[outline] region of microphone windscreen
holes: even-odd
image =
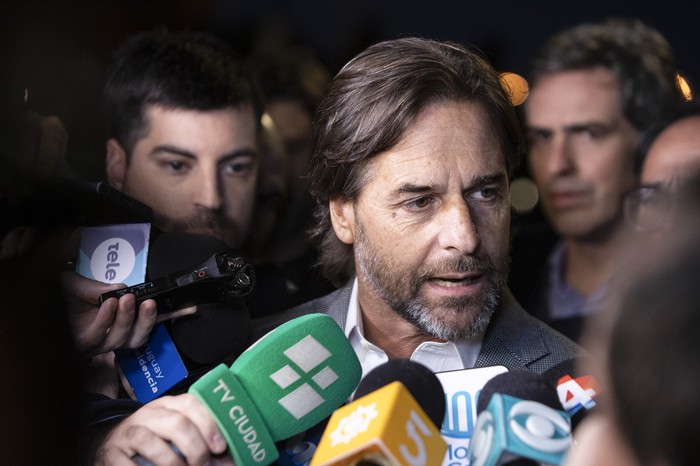
[[[488,381],[484,386],[479,395],[477,403],[477,415],[481,413],[488,405],[493,394],[498,393],[504,395],[509,395],[523,400],[536,401],[556,410],[563,410],[557,394],[557,390],[554,385],[541,375],[525,370],[513,370],[498,375]]]
[[[53,177],[38,184],[34,193],[15,206],[8,206],[2,213],[7,225],[23,225],[37,223],[47,225],[60,225],[91,226],[136,223],[149,223],[153,221],[153,213],[151,208],[110,186],[104,181],[97,182],[78,180],[70,178]]]
[[[251,328],[249,312],[243,300],[224,302],[199,304],[195,314],[175,319],[169,323],[169,332],[173,341],[183,355],[196,363],[204,365],[219,363],[229,357],[237,357],[246,347]],[[179,232],[168,232],[160,235],[151,244],[148,259],[148,273],[151,280],[197,266],[219,251],[227,249],[227,245],[217,237]]]
[[[581,369],[586,361],[582,359],[575,359],[562,362],[545,371],[542,375],[549,380],[555,380],[559,382],[557,388],[560,401],[564,409],[570,416],[573,430],[576,430],[581,422],[596,405],[593,399],[598,394],[597,383],[593,377],[589,375],[583,375]],[[585,379],[592,382],[593,387],[583,387],[578,383]],[[586,388],[591,388],[590,392],[585,391]]]
[[[441,426],[445,415],[446,403],[442,385],[433,372],[423,365],[406,359],[393,359],[371,370],[360,382],[354,396],[355,400],[375,391],[395,381],[402,383],[436,426]]]
[[[235,358],[246,349],[251,328],[250,317],[247,307],[241,300],[233,303],[208,303],[197,305],[197,313],[172,320],[170,324],[169,332],[173,340],[182,354],[198,364],[207,365],[221,362],[230,357]]]
[[[184,270],[200,264],[217,252],[228,249],[227,245],[221,240],[212,236],[178,232],[167,232],[160,235],[150,243],[147,266],[148,279],[152,280]]]

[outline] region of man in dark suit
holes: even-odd
[[[407,38],[373,45],[350,62],[333,81],[319,109],[310,174],[310,190],[318,205],[315,237],[322,240],[319,261],[328,279],[346,286],[317,301],[308,302],[282,316],[286,319],[302,313],[328,312],[345,331],[366,372],[391,358],[410,358],[436,371],[502,364],[511,369],[527,369],[540,373],[575,359],[580,348],[524,312],[507,291],[509,221],[509,180],[523,151],[522,137],[514,110],[496,72],[483,59],[457,44]],[[111,432],[98,451],[98,464],[115,464],[139,454],[158,464],[177,462],[166,441],[171,441],[183,451],[190,465],[220,456],[226,448],[212,418],[191,394],[160,398],[145,405]]]
[[[321,243],[319,263],[328,278],[343,287],[331,294],[286,312],[284,319],[311,312],[326,312],[337,320],[356,351],[365,372],[392,358],[408,358],[423,364],[435,372],[493,365],[542,373],[561,363],[571,362],[580,350],[575,344],[525,313],[507,290],[509,226],[509,181],[525,147],[516,116],[495,70],[480,57],[457,44],[407,38],[372,45],[347,64],[332,81],[318,109],[309,178],[311,194],[317,201],[315,236]]]

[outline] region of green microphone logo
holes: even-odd
[[[280,404],[292,415],[297,419],[301,419],[326,401],[321,394],[313,388],[313,384],[324,390],[338,380],[339,376],[330,366],[326,365],[319,370],[315,370],[331,357],[331,353],[312,336],[308,336],[283,352],[285,356],[300,369],[300,373],[288,364],[270,376],[273,381],[283,390],[302,378],[303,384],[279,400]]]
[[[229,370],[224,364],[209,372],[190,388],[210,410],[227,440],[234,460],[238,466],[271,464],[279,457],[273,443],[289,438],[319,423],[345,402],[357,385],[361,376],[361,366],[351,346],[340,328],[331,317],[322,314],[310,314],[285,323],[258,341],[239,357]]]

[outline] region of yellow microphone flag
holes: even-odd
[[[362,459],[393,466],[432,466],[441,464],[447,447],[438,429],[406,388],[399,382],[393,382],[336,410],[330,418],[310,466],[350,466]]]

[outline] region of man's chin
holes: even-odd
[[[418,327],[427,333],[439,338],[447,340],[453,340],[457,338],[471,338],[480,334],[485,330],[499,302],[498,293],[491,292],[482,295],[465,298],[445,298],[437,300],[425,300],[419,305],[419,309],[411,320],[421,321]]]

